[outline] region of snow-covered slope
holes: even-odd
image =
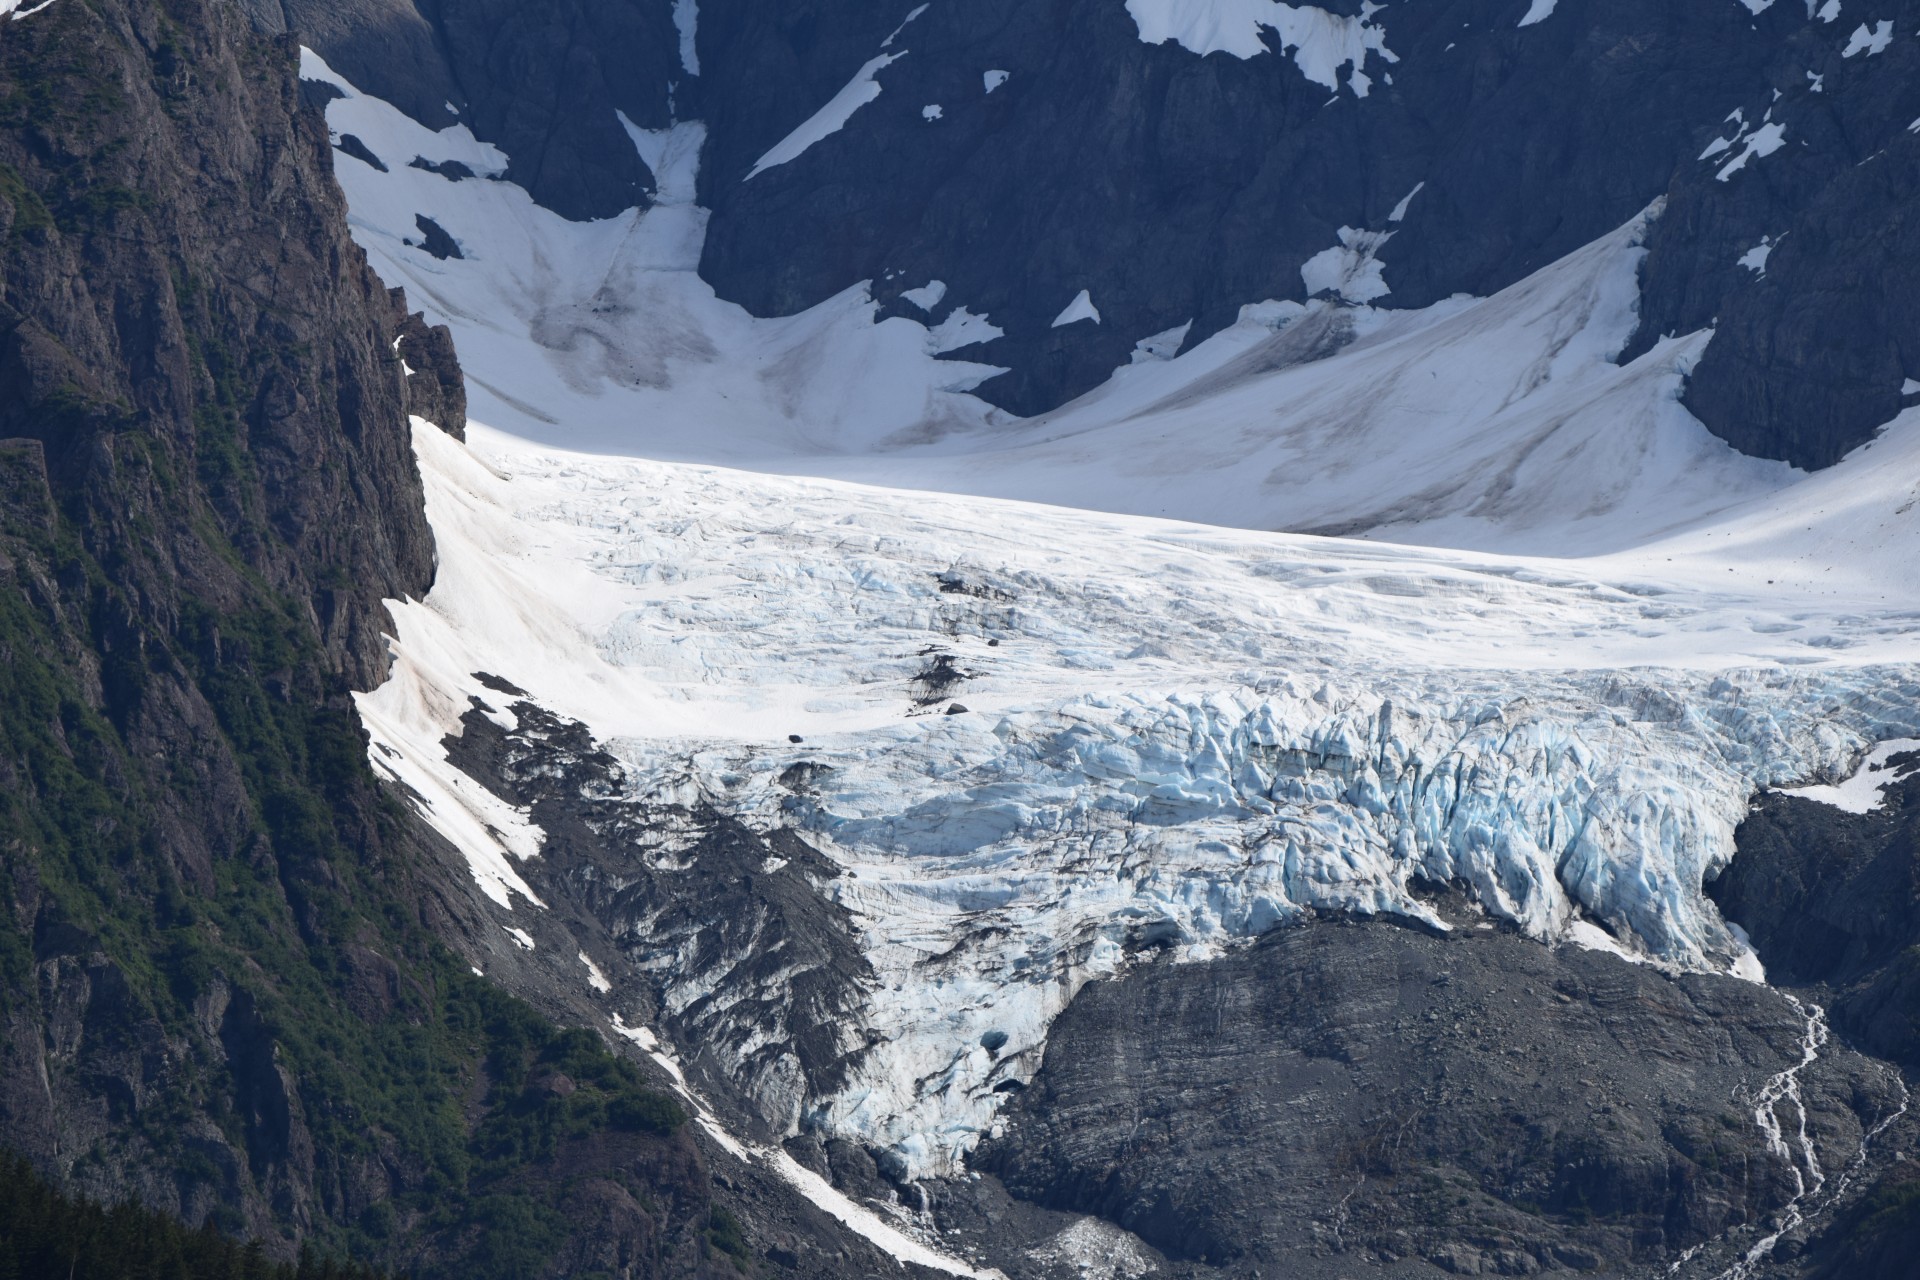
[[[456,333],[479,419],[522,436],[567,448],[766,469],[1260,528],[1366,533],[1402,540],[1529,552],[1587,553],[1635,544],[1792,481],[1792,469],[1739,455],[1709,434],[1677,403],[1683,373],[1711,335],[1666,340],[1623,368],[1611,362],[1633,333],[1643,218],[1488,300],[1459,298],[1416,312],[1330,302],[1249,304],[1237,324],[1171,361],[1150,340],[1106,386],[1040,419],[1012,419],[964,393],[992,373],[992,321],[959,310],[932,330],[901,315],[873,323],[876,307],[860,287],[793,318],[762,320],[716,298],[694,271],[706,214],[691,202],[702,132],[695,123],[633,138],[661,180],[657,206],[593,224],[566,223],[507,183],[447,180],[409,161],[457,159],[484,174],[505,163],[458,127],[435,134],[340,82],[310,53],[305,74],[339,83],[350,96],[329,105],[330,126],[363,142],[390,167],[386,174],[343,154],[337,165],[357,235],[383,275]],[[461,244],[463,259],[438,260],[415,246],[417,215],[431,217]],[[936,359],[965,340],[975,361]]]
[[[423,426],[415,434],[442,563],[429,599],[395,604],[398,660],[390,682],[360,700],[378,767],[410,787],[504,912],[540,909],[516,868],[540,849],[540,829],[450,766],[442,743],[492,678],[505,678],[615,752],[638,799],[705,801],[756,826],[792,826],[847,871],[828,888],[852,911],[877,978],[867,1016],[875,1045],[835,1095],[809,1100],[814,1122],[892,1148],[916,1174],[948,1169],[993,1122],[997,1084],[1032,1068],[1051,1019],[1082,985],[1148,945],[1200,959],[1313,906],[1432,918],[1413,890],[1421,880],[1465,882],[1483,907],[1544,941],[1601,944],[1665,964],[1758,974],[1755,960],[1703,896],[1755,788],[1845,775],[1876,740],[1920,734],[1920,613],[1905,574],[1919,548],[1920,413],[1816,478],[1731,453],[1680,409],[1676,389],[1709,334],[1668,339],[1625,367],[1612,364],[1633,326],[1639,221],[1497,295],[1404,312],[1330,302],[1250,305],[1240,323],[1173,361],[1153,342],[1107,385],[1043,420],[1009,420],[964,393],[989,367],[934,358],[954,337],[876,309],[858,288],[790,320],[757,320],[717,300],[693,271],[704,215],[691,201],[699,126],[632,135],[662,182],[656,207],[596,224],[564,224],[503,183],[448,180],[408,160],[498,164],[459,129],[433,134],[349,89],[328,119],[382,156],[390,172],[340,159],[358,235],[384,274],[456,331],[479,421],[465,447]],[[409,246],[419,214],[449,230],[465,256],[441,261]],[[1259,530],[1363,532],[1398,544]]]

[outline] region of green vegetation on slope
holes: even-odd
[[[380,1273],[369,1268],[322,1258],[308,1250],[297,1263],[273,1263],[258,1245],[241,1245],[209,1227],[193,1231],[167,1215],[127,1203],[111,1208],[60,1192],[38,1176],[23,1158],[0,1154],[0,1280],[25,1280],[30,1277],[64,1277],[68,1280],[316,1280],[380,1280]]]

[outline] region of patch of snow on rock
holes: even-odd
[[[747,181],[770,168],[792,161],[818,142],[842,129],[858,109],[876,99],[882,91],[876,77],[879,71],[906,54],[882,54],[868,61],[838,93],[804,122],[762,155],[746,177]]]
[[[1414,186],[1395,206],[1388,216],[1387,222],[1398,223],[1403,221],[1407,214],[1412,201],[1424,188],[1425,182],[1421,181]]]
[[[612,985],[597,965],[584,951],[579,951],[578,958],[588,972],[588,984],[591,989],[602,994],[606,994],[612,992]]]
[[[1864,757],[1851,775],[1838,784],[1820,784],[1797,787],[1781,788],[1783,793],[1834,807],[1853,814],[1864,814],[1882,809],[1885,804],[1884,788],[1903,780],[1920,767],[1912,763],[1896,766],[1889,763],[1892,756],[1920,750],[1920,739],[1902,738],[1877,743]]]
[[[1057,328],[1082,321],[1090,320],[1097,324],[1101,322],[1100,313],[1092,301],[1089,290],[1083,288],[1052,322],[1051,327]]]
[[[1843,58],[1850,58],[1864,52],[1869,56],[1874,56],[1884,51],[1890,45],[1894,32],[1892,20],[1880,20],[1871,29],[1864,23],[1854,30],[1842,54]]]
[[[1543,21],[1552,14],[1557,4],[1557,0],[1533,0],[1527,12],[1518,22],[1518,27],[1524,27],[1536,24]]]
[[[1778,151],[1785,143],[1786,126],[1781,122],[1767,122],[1746,137],[1743,149],[1716,172],[1717,180],[1725,182],[1744,167],[1750,159],[1756,156],[1764,157]]]
[[[673,0],[672,20],[677,32],[679,56],[683,68],[689,75],[696,76],[700,74],[696,40],[697,24],[697,0]]]
[[[1007,82],[1010,77],[1010,72],[999,69],[991,69],[983,72],[983,84],[984,92],[990,94]]]
[[[1139,340],[1130,356],[1130,363],[1137,364],[1148,361],[1165,361],[1175,359],[1192,325],[1190,321]]]
[[[1388,64],[1399,60],[1385,45],[1385,32],[1372,19],[1384,7],[1366,0],[1359,15],[1342,15],[1312,6],[1295,6],[1270,0],[1126,0],[1141,40],[1152,45],[1173,41],[1199,55],[1221,52],[1245,60],[1270,51],[1261,31],[1270,29],[1306,79],[1332,90],[1338,90],[1340,67],[1351,67],[1350,88],[1358,97],[1366,97],[1368,82],[1362,71],[1369,52],[1376,53]]]
[[[1764,276],[1766,269],[1766,265],[1775,243],[1771,236],[1763,238],[1760,243],[1749,249],[1737,259],[1737,265],[1743,266],[1754,272],[1756,276]]]
[[[1339,245],[1317,253],[1301,267],[1301,278],[1309,297],[1329,293],[1349,302],[1364,303],[1386,296],[1391,291],[1384,279],[1382,264],[1377,261],[1376,254],[1393,233],[1367,232],[1343,225],[1338,231]]]
[[[944,281],[934,279],[924,285],[900,292],[900,297],[924,312],[931,312],[945,297],[948,288]]]
[[[958,307],[928,333],[927,348],[932,353],[943,353],[979,343],[989,342],[1002,336],[1004,331],[992,323],[985,314],[975,314],[963,307]]]

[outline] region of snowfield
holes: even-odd
[[[1763,976],[1700,889],[1733,853],[1733,832],[1758,788],[1841,783],[1880,741],[1920,738],[1919,409],[1834,469],[1812,476],[1734,454],[1683,411],[1676,392],[1710,333],[1668,338],[1625,367],[1611,363],[1633,329],[1640,221],[1495,296],[1409,312],[1329,301],[1250,304],[1238,324],[1176,357],[1152,339],[1106,386],[1040,420],[1010,420],[967,393],[992,367],[937,359],[938,332],[901,317],[878,323],[863,287],[790,319],[758,320],[717,299],[694,272],[705,215],[691,202],[699,126],[632,135],[661,181],[657,206],[598,224],[564,224],[505,183],[448,180],[407,164],[414,154],[497,170],[498,157],[456,128],[435,135],[349,88],[328,119],[383,157],[391,173],[340,158],[356,234],[384,276],[457,334],[477,420],[465,445],[415,421],[440,574],[427,600],[394,602],[396,664],[386,685],[358,698],[377,768],[410,787],[510,922],[538,904],[517,868],[540,853],[538,826],[450,766],[442,746],[491,672],[594,731],[644,798],[708,801],[758,827],[794,826],[848,873],[826,889],[853,911],[878,978],[868,1018],[880,1041],[838,1095],[814,1101],[811,1121],[897,1152],[916,1175],[952,1171],[994,1119],[999,1081],[1027,1077],[1066,1001],[1144,945],[1205,959],[1311,907],[1434,918],[1413,891],[1420,880],[1464,882],[1484,910],[1547,943],[1605,946],[1646,962]],[[467,256],[443,262],[407,245],[419,213],[443,224]]]

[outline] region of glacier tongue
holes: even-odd
[[[448,182],[406,155],[497,173],[506,159],[458,127],[434,134],[347,85],[309,53],[302,72],[340,87],[328,120],[389,158],[389,172],[342,161],[356,237],[385,276],[456,331],[479,419],[549,439],[691,459],[673,463],[561,453],[473,424],[470,449],[415,423],[440,571],[427,600],[397,602],[393,677],[359,702],[376,767],[406,786],[500,909],[543,909],[520,873],[547,833],[451,764],[444,740],[503,680],[614,751],[638,802],[710,804],[755,826],[795,828],[847,872],[821,888],[851,909],[876,978],[865,1020],[872,1049],[832,1095],[804,1100],[813,1122],[892,1149],[913,1175],[952,1170],[1038,1060],[1050,1022],[1081,986],[1149,948],[1202,959],[1313,908],[1433,918],[1414,890],[1421,880],[1464,883],[1484,910],[1545,942],[1601,945],[1663,966],[1756,972],[1755,959],[1702,895],[1755,788],[1845,776],[1876,741],[1920,736],[1909,565],[1920,555],[1920,408],[1840,466],[1812,477],[1730,452],[1679,407],[1678,386],[1712,334],[1672,337],[1624,367],[1613,362],[1635,327],[1642,218],[1489,299],[1454,298],[1417,312],[1286,301],[1258,304],[1191,352],[1121,368],[1107,385],[1043,418],[1012,423],[965,393],[995,368],[933,358],[958,328],[998,332],[959,300],[939,326],[885,318],[862,285],[792,318],[758,319],[716,297],[696,273],[707,216],[695,202],[701,126],[627,131],[659,181],[652,208],[591,224],[562,223],[506,182]],[[1251,13],[1330,68],[1378,28],[1283,4],[1154,4],[1209,41]],[[719,470],[713,459],[940,489],[1530,553],[1498,554],[1252,532],[1000,500]],[[468,257],[441,262],[406,242],[423,211],[460,238]]]
[[[914,1175],[950,1170],[992,1122],[1001,1085],[1033,1071],[1049,1023],[1080,986],[1149,947],[1204,958],[1310,908],[1433,917],[1412,890],[1418,880],[1463,881],[1486,911],[1545,941],[1592,939],[1599,924],[1627,951],[1675,968],[1752,966],[1699,887],[1732,853],[1732,833],[1756,787],[1845,772],[1874,739],[1917,735],[1911,613],[1866,585],[1843,601],[1760,581],[1786,569],[1709,548],[1761,545],[1774,527],[1854,518],[1810,481],[1808,504],[1766,507],[1709,540],[1599,561],[1560,562],[1199,527],[1147,519],[550,451],[474,425],[466,448],[423,425],[415,432],[442,566],[427,601],[398,603],[395,676],[361,703],[378,758],[450,772],[440,741],[490,679],[505,677],[557,714],[582,721],[620,759],[638,799],[711,803],[757,827],[795,827],[848,872],[824,888],[853,911],[878,979],[867,1015],[875,1045],[837,1094],[809,1103],[818,1124],[894,1149]],[[499,880],[499,853],[476,849],[476,875]]]

